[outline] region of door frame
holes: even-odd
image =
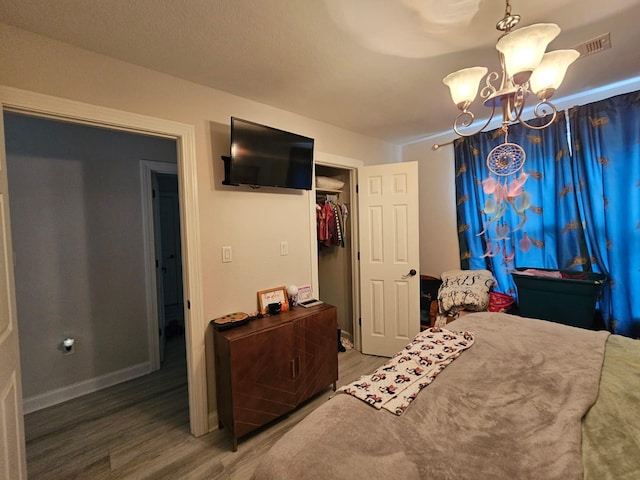
[[[355,349],[361,350],[361,330],[358,320],[360,316],[360,293],[358,252],[359,254],[357,183],[358,168],[364,166],[364,161],[355,159],[316,151],[314,162],[315,165],[337,168],[348,171],[351,203],[350,212],[350,229],[352,240],[351,262],[352,270],[352,284],[351,293],[353,297],[353,341]],[[318,253],[316,221],[316,187],[314,174],[313,183],[313,189],[309,194],[310,212],[310,236],[311,254],[312,288],[314,292],[319,292]]]
[[[185,327],[190,425],[191,433],[196,436],[208,433],[208,416],[205,349],[204,341],[206,324],[204,317],[204,307],[202,286],[200,229],[198,207],[196,143],[194,126],[186,124],[94,105],[0,85],[0,110],[6,111],[117,130],[175,139],[177,144],[180,209],[183,268],[183,280],[185,303]],[[0,148],[5,149],[5,145],[1,143]]]
[[[156,226],[153,202],[153,184],[151,174],[156,173],[173,174],[178,175],[178,164],[146,160],[141,160],[140,165],[144,246],[145,274],[145,294],[147,309],[147,327],[151,369],[154,371],[160,369],[162,359],[160,352],[158,333],[158,320],[163,313],[161,312],[160,297],[159,293],[163,286],[159,284],[158,267],[155,261],[162,252],[157,252],[156,233]]]

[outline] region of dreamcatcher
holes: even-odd
[[[505,141],[491,150],[487,156],[486,163],[490,173],[482,182],[483,192],[488,195],[483,211],[489,218],[483,230],[478,235],[487,235],[492,227],[495,232],[495,237],[492,242],[488,237],[486,241],[487,247],[484,257],[492,257],[498,255],[502,249],[505,264],[515,257],[514,251],[509,252],[499,247],[499,241],[508,239],[511,232],[521,229],[527,220],[526,211],[531,205],[530,195],[522,188],[529,175],[522,169],[526,160],[526,154],[522,146],[508,142],[508,127],[504,124],[502,128],[504,133]],[[498,222],[505,214],[509,208],[513,209],[520,219],[519,223],[513,230],[506,221]]]

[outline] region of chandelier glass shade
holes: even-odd
[[[449,87],[453,101],[461,110],[465,110],[476,98],[480,82],[489,70],[485,67],[471,67],[454,72],[443,79],[443,83]]]
[[[579,57],[579,53],[575,50],[557,50],[545,54],[540,63],[533,72],[530,81],[531,90],[536,93],[537,97],[541,100],[545,100],[552,96],[555,91],[560,85],[564,77],[569,66]]]
[[[540,130],[552,123],[555,119],[557,112],[556,107],[549,101],[564,78],[567,68],[580,56],[576,50],[561,50],[545,53],[547,46],[562,31],[557,24],[543,22],[511,31],[520,19],[519,15],[511,15],[509,0],[506,0],[505,16],[497,23],[496,28],[504,33],[496,43],[500,62],[500,72],[493,71],[487,75],[488,69],[484,67],[476,67],[466,68],[450,74],[443,79],[443,83],[449,87],[452,99],[460,111],[453,124],[454,131],[460,136],[471,136],[485,129],[493,120],[497,107],[502,116],[502,125],[505,130],[510,123],[518,122],[529,128]],[[486,76],[485,84],[479,91],[485,105],[493,110],[484,125],[470,133],[465,129],[473,124],[476,116],[468,109],[477,96],[481,81]],[[531,126],[521,118],[527,98],[530,94],[535,94],[538,100],[533,111],[534,115],[539,118],[552,114],[551,118],[540,126]]]
[[[496,44],[496,49],[504,56],[504,68],[507,74],[512,80],[514,84],[520,85],[526,82],[534,70],[540,63],[548,45],[560,32],[560,28],[555,24],[545,23],[547,24],[536,24],[516,30],[500,38]]]

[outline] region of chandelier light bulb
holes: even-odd
[[[543,56],[542,60],[531,76],[530,81],[531,91],[535,93],[540,99],[547,99],[551,97],[563,80],[568,68],[579,56],[579,52],[575,50],[559,50],[547,53]]]
[[[528,80],[531,74],[539,64],[549,43],[559,34],[561,30],[558,25],[549,23],[543,24],[535,24],[515,30],[499,39],[496,45],[497,50],[503,53],[506,71],[516,85],[522,85]]]
[[[471,67],[454,72],[443,79],[443,83],[449,87],[453,102],[463,111],[474,101],[477,95],[479,83],[489,70],[485,67]]]

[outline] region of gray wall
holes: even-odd
[[[11,221],[14,249],[18,318],[22,371],[23,394],[26,398],[131,367],[149,361],[146,320],[140,175],[139,159],[176,162],[176,146],[173,140],[163,139],[12,114],[4,115],[10,198]],[[67,335],[76,338],[75,354],[62,355],[60,344]]]

